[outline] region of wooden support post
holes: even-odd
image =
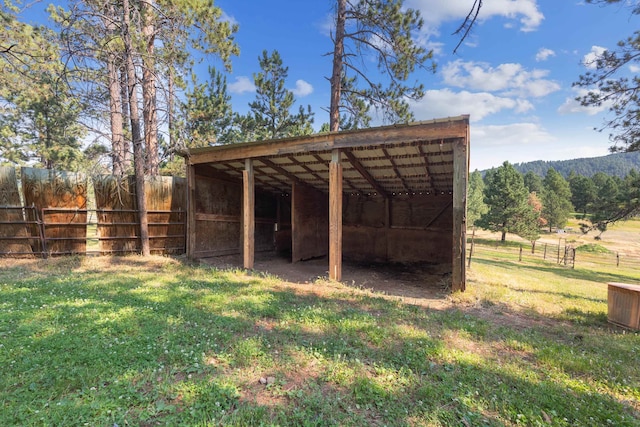
[[[252,159],[245,159],[245,168],[243,171],[243,261],[243,267],[246,269],[253,269],[254,265],[255,233],[255,202],[254,179],[253,163]]]
[[[465,263],[466,249],[466,207],[469,155],[468,145],[469,138],[467,129],[467,137],[458,139],[453,145],[453,195],[452,193],[453,214],[452,288],[453,292],[460,291],[464,291],[466,287],[466,267]]]
[[[341,154],[340,150],[332,150],[332,158],[329,169],[329,278],[332,280],[341,281],[342,254],[342,173]]]
[[[195,167],[196,166],[189,164],[188,156],[185,160],[186,164],[187,178],[187,218],[186,237],[187,255],[188,259],[194,259],[195,255],[196,241],[196,212]]]

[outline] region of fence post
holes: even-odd
[[[32,208],[34,212],[34,216],[38,224],[40,235],[41,242],[42,258],[48,258],[48,251],[46,243],[47,242],[46,235],[46,231],[44,215],[43,210],[38,216],[38,209],[32,203]]]
[[[572,253],[572,269],[575,269],[576,255],[576,249],[574,248],[570,248],[570,249]]]
[[[474,224],[472,231],[471,242],[471,243],[467,268],[470,268],[471,266],[472,257],[474,248],[475,233],[476,229]]]
[[[547,245],[545,242],[544,249],[543,260],[546,260],[547,250]]]
[[[519,262],[523,261],[522,260],[522,255],[523,249],[522,244],[519,249]]]
[[[532,249],[531,251],[532,255],[535,255],[536,241],[533,241],[532,244]]]
[[[616,266],[619,267],[620,261],[620,257],[618,251],[616,254]]]
[[[560,243],[559,241],[557,252],[557,263],[560,264]]]

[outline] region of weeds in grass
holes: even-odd
[[[568,272],[562,267],[514,263],[508,260],[478,259],[470,272],[468,292],[451,296],[451,304],[437,309],[407,304],[399,300],[331,283],[324,293],[312,292],[324,283],[289,288],[275,277],[187,265],[170,259],[128,257],[114,260],[77,258],[17,262],[15,267],[0,267],[0,385],[0,425],[301,425],[308,426],[351,425],[444,426],[589,425],[640,426],[640,335],[607,325],[603,273]]]

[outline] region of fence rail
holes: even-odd
[[[134,253],[139,252],[140,245],[139,224],[129,220],[117,221],[117,214],[124,213],[138,215],[138,210],[54,208],[38,209],[32,206],[0,206],[0,212],[11,212],[13,215],[2,215],[11,219],[0,221],[0,256],[31,255],[45,258],[51,255],[85,254],[89,255]],[[149,222],[149,226],[156,229],[150,233],[150,240],[171,242],[171,245],[161,243],[150,249],[156,253],[184,253],[186,249],[186,210],[149,210],[148,215],[168,215],[174,220]],[[137,227],[134,235],[104,236],[99,232],[102,227],[117,227],[120,226]],[[116,249],[104,247],[102,243],[111,241],[133,241],[134,244],[126,248]],[[55,243],[80,242],[82,250],[69,250],[67,245],[62,245],[56,250]],[[60,229],[79,229],[66,236],[54,231]],[[75,214],[71,219],[55,214]],[[23,244],[15,246],[5,242],[17,242]],[[83,219],[75,222],[76,215],[80,215]],[[101,219],[98,214],[110,214]],[[166,231],[162,232],[160,227],[166,227]],[[109,222],[104,222],[107,217]],[[180,220],[176,221],[177,216]]]
[[[467,255],[468,267],[472,265],[474,256],[480,251],[485,255],[507,258],[518,262],[535,261],[543,261],[565,266],[569,268],[598,266],[603,265],[622,268],[637,268],[640,264],[640,256],[618,252],[596,253],[581,251],[571,245],[566,244],[538,243],[534,245],[523,243],[491,241],[486,239],[473,239],[469,238]]]

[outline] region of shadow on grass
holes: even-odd
[[[628,367],[611,362],[623,357],[628,346],[610,346],[597,341],[596,332],[578,326],[497,322],[469,307],[432,310],[345,289],[329,296],[274,289],[272,279],[236,276],[211,269],[178,266],[163,278],[156,270],[136,265],[142,271],[61,273],[0,285],[0,334],[2,342],[0,361],[6,369],[0,379],[1,421],[7,425],[51,424],[134,425],[261,425],[413,425],[417,424],[466,425],[605,424],[607,419],[622,427],[638,421],[630,406],[588,384],[622,387],[622,378],[637,378],[637,356],[626,355]],[[524,317],[505,306],[492,306],[505,317]],[[257,379],[272,374],[276,382],[263,386]],[[572,338],[580,334],[585,337],[579,342]],[[564,373],[556,378],[554,370]]]

